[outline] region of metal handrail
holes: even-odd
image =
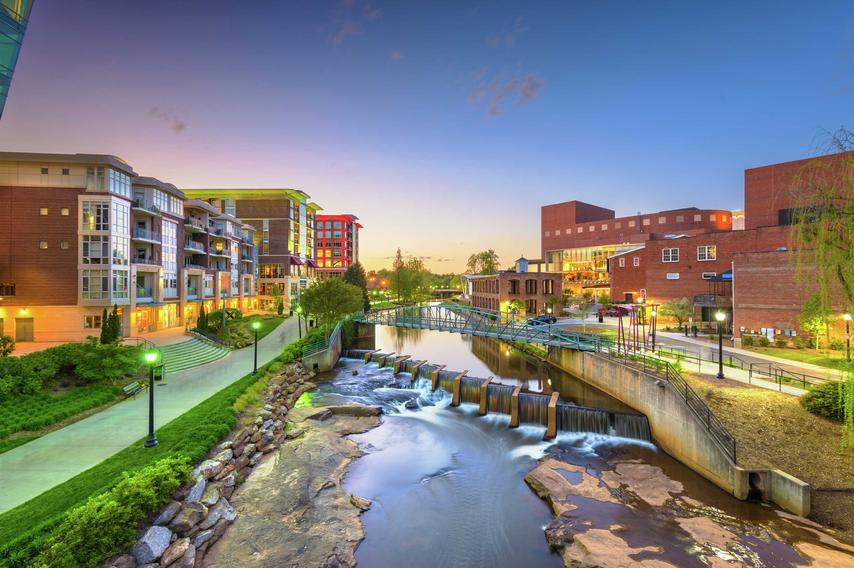
[[[342,328],[342,324],[339,320],[329,337],[304,346],[302,352],[302,357],[312,356],[329,348],[336,338],[341,332]]]

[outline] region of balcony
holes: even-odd
[[[207,267],[197,264],[196,264],[185,262],[184,267],[185,270],[201,270],[203,271],[207,269]]]
[[[135,228],[133,235],[133,240],[138,241],[147,242],[157,244],[161,243],[161,235],[150,230],[146,229],[139,228]]]
[[[694,306],[705,307],[711,307],[728,308],[732,307],[732,298],[729,296],[724,296],[712,294],[704,294],[700,295],[695,295],[693,299]]]
[[[187,298],[190,299],[196,299],[198,296],[198,290],[196,287],[188,286],[187,289]]]
[[[227,263],[221,262],[217,262],[212,264],[211,269],[218,271],[228,271]]]
[[[161,262],[159,256],[155,255],[148,255],[144,256],[138,256],[131,258],[131,264],[142,265],[159,266]]]
[[[153,298],[153,292],[151,287],[147,287],[137,286],[137,302],[140,303],[147,302],[151,302]]]
[[[184,219],[185,232],[190,233],[205,233],[207,230],[205,223],[203,221],[189,217]]]
[[[211,249],[208,254],[212,257],[226,258],[230,258],[232,256],[231,255],[230,251],[222,250]]]
[[[246,254],[242,254],[241,256],[241,260],[247,262],[254,262],[254,257],[251,255]]]
[[[252,237],[242,236],[241,240],[243,244],[251,246],[254,245],[254,241]]]
[[[159,216],[161,212],[159,208],[153,205],[146,205],[144,200],[139,199],[135,199],[132,205],[134,212],[150,216]]]
[[[190,240],[184,242],[184,248],[185,252],[192,253],[199,253],[203,254],[205,252],[205,248],[203,244]]]

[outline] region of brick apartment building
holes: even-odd
[[[524,303],[524,315],[530,317],[547,312],[546,302],[553,296],[561,297],[563,293],[562,275],[558,273],[541,271],[546,265],[540,261],[529,261],[523,257],[516,261],[515,270],[503,271],[489,275],[466,275],[467,289],[466,294],[469,298],[472,306],[487,309],[507,312],[511,301],[518,300]]]
[[[200,205],[186,207],[186,196],[174,186],[153,178],[138,177],[130,165],[112,155],[0,153],[0,330],[20,341],[52,341],[79,340],[99,332],[104,307],[118,306],[125,336],[189,323],[202,301],[211,309],[224,305],[247,308],[255,295],[254,271],[241,255],[253,259],[252,231],[238,220]]]
[[[610,292],[610,278],[608,270],[608,257],[636,250],[648,241],[674,234],[691,235],[730,230],[732,226],[732,212],[725,210],[702,210],[695,208],[688,208],[618,217],[613,210],[573,200],[567,202],[543,206],[541,210],[541,251],[548,271],[563,273],[563,287],[575,293],[589,291],[596,295]]]
[[[276,290],[282,293],[286,309],[299,303],[300,292],[316,280],[315,233],[316,213],[322,208],[309,200],[310,196],[304,192],[293,189],[188,189],[184,192],[189,196],[208,203],[215,211],[229,215],[254,228],[254,243],[257,250],[257,267],[258,297],[262,305],[269,306],[274,300]]]
[[[359,231],[362,227],[355,215],[349,214],[332,215],[328,214],[317,214],[316,219],[316,242],[318,273],[318,277],[322,279],[332,276],[341,277],[348,267],[357,262],[359,257]]]

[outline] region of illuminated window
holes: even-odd
[[[712,245],[706,245],[697,247],[697,261],[711,261],[716,259],[716,246]]]
[[[39,244],[39,248],[43,250],[46,249],[48,249],[48,242],[46,241],[40,241]]]
[[[642,220],[643,226],[649,226],[650,224],[650,219],[648,218],[646,218]]]
[[[49,209],[46,207],[42,207],[41,209],[40,207],[39,214],[42,216],[47,216],[49,213]]]
[[[679,223],[684,222],[684,215],[677,215],[676,218],[676,222]]]
[[[694,222],[701,222],[702,216],[699,214],[695,214],[693,220],[694,218]]]
[[[710,214],[709,217],[710,222],[715,222],[716,218],[716,215],[714,214]]]
[[[592,225],[588,227],[588,231],[591,232],[595,231],[595,227],[596,226]]]
[[[61,208],[60,211],[61,216],[69,216],[70,212],[69,213],[69,208]]]
[[[630,220],[628,223],[628,227],[632,228],[635,227],[636,223],[634,220]]]
[[[606,231],[608,229],[608,225],[606,224],[602,224],[601,226],[601,230]]]
[[[658,218],[658,223],[661,224],[665,224],[666,222],[666,217],[664,216],[662,216]]]

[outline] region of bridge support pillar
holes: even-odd
[[[385,367],[388,358],[395,354],[393,351],[392,353],[384,354],[379,357],[378,361],[378,365],[380,368]]]
[[[410,356],[406,355],[405,356],[401,356],[396,358],[393,364],[393,374],[398,374],[402,363],[410,358]]]
[[[521,385],[517,385],[515,389],[511,396],[511,411],[510,428],[514,428],[519,426],[519,396],[521,392]]]
[[[482,382],[480,389],[480,400],[479,415],[486,415],[488,411],[488,403],[487,399],[488,395],[488,387],[493,377],[491,376]]]
[[[445,368],[445,365],[441,365],[434,370],[431,376],[432,386],[432,390],[434,391],[438,388],[439,384],[439,372]]]
[[[548,406],[547,412],[548,420],[547,430],[545,435],[545,439],[552,439],[556,437],[557,433],[557,422],[556,418],[557,410],[556,406],[559,398],[559,392],[554,392],[551,396]]]
[[[380,349],[378,349],[371,351],[367,352],[364,356],[364,361],[365,363],[369,363],[371,359],[374,354],[380,351]]]
[[[461,399],[461,381],[463,377],[468,371],[464,371],[457,375],[453,380],[453,386],[452,399],[451,406],[459,406]]]
[[[412,380],[413,384],[417,381],[419,371],[422,366],[428,362],[425,360],[421,360],[413,365],[413,366],[410,370],[412,376]]]

